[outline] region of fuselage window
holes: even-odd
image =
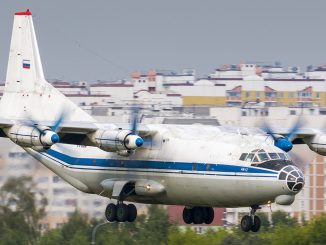
[[[244,161],[246,158],[247,157],[247,153],[242,153],[239,160],[240,160]]]
[[[253,153],[249,153],[246,159],[246,161],[251,162],[254,156],[254,154]]]
[[[279,157],[277,153],[268,153],[270,157],[270,158],[274,160],[275,159],[279,159]]]
[[[260,153],[258,154],[261,161],[262,162],[270,160],[269,159],[268,155],[265,153]]]

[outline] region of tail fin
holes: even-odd
[[[94,119],[67,98],[45,80],[37,42],[31,13],[28,9],[26,12],[15,13],[11,42],[5,87],[3,96],[0,103],[0,117],[10,119],[22,119],[31,118],[42,121],[54,121],[61,114],[63,110],[68,113],[67,121],[94,121]]]

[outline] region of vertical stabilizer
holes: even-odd
[[[11,42],[8,65],[7,69],[6,82],[5,92],[22,90],[27,91],[33,91],[38,84],[44,79],[44,75],[41,61],[37,42],[34,29],[31,12],[28,10],[25,12],[20,12],[15,14]],[[32,84],[35,86],[30,86]]]
[[[28,9],[26,12],[19,12],[15,14],[11,42],[4,93],[0,105],[0,116],[9,119],[20,119],[31,118],[38,120],[50,121],[55,120],[61,115],[63,111],[69,116],[64,120],[73,121],[94,121],[91,116],[86,113],[62,94],[55,88],[45,80],[37,42],[31,13]]]

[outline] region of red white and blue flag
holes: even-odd
[[[23,68],[26,69],[30,69],[30,60],[23,60]]]

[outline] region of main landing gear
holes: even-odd
[[[129,221],[127,222],[132,222],[136,219],[137,215],[137,209],[135,205],[133,204],[129,204],[127,205],[120,201],[118,201],[117,205],[111,203],[106,207],[105,214],[107,221],[112,222],[116,221],[119,222],[124,222]]]
[[[241,229],[245,232],[249,232],[250,230],[253,232],[258,232],[260,228],[261,224],[261,221],[259,217],[255,215],[257,209],[262,209],[258,206],[252,206],[250,211],[250,215],[246,215],[242,218],[241,223]]]
[[[183,219],[186,224],[203,224],[203,223],[207,224],[211,224],[214,219],[214,211],[212,207],[197,207],[189,208],[185,207],[183,211]]]

